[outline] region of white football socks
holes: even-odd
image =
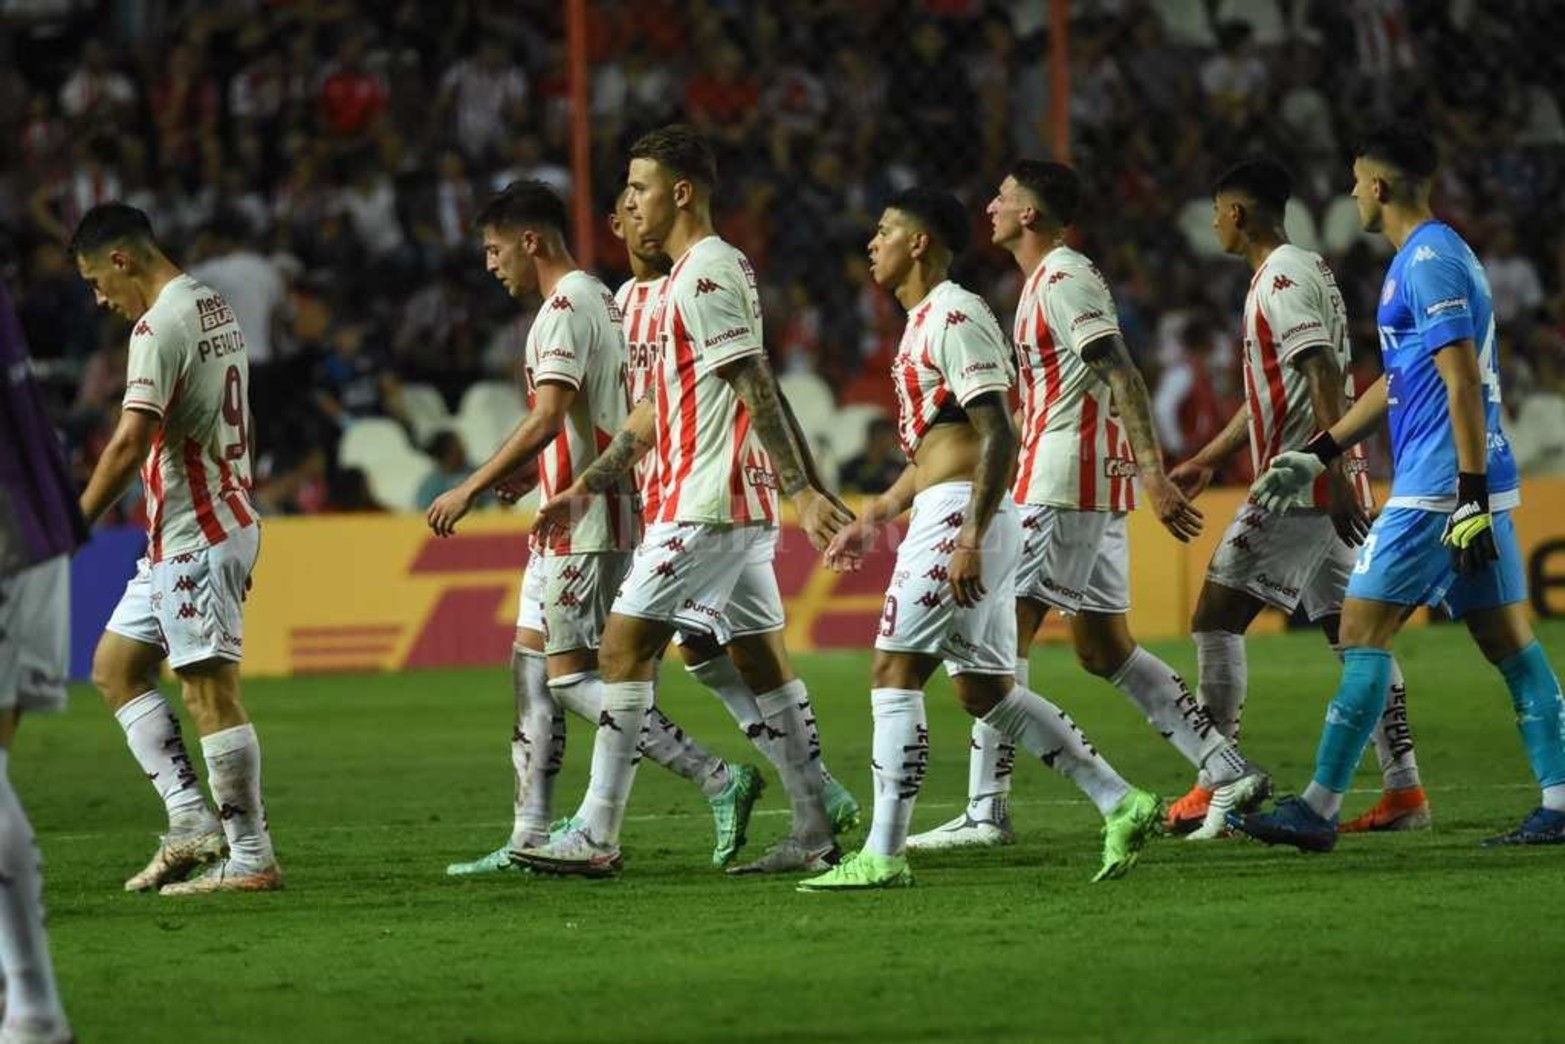
[[[647,711],[653,704],[654,683],[649,680],[600,684],[602,696],[587,793],[579,812],[588,837],[599,845],[617,844],[645,733]]]
[[[1416,788],[1422,786],[1407,714],[1407,692],[1404,678],[1394,657],[1391,664],[1391,675],[1386,707],[1372,735],[1378,763],[1383,779],[1383,786],[1386,791]]]
[[[721,654],[702,663],[686,668],[690,675],[717,696],[746,736],[767,761],[781,772],[784,755],[781,744],[766,728],[756,697],[728,655]],[[820,764],[823,779],[829,782],[832,778],[822,758]],[[813,706],[804,708],[804,716],[814,718]],[[800,698],[802,702],[809,703],[807,690]]]
[[[1245,773],[1247,766],[1237,747],[1218,730],[1207,713],[1198,703],[1181,677],[1168,664],[1138,645],[1109,681],[1138,707],[1153,727],[1216,786],[1235,780]]]
[[[1000,822],[1007,816],[1016,748],[1012,740],[981,718],[974,718],[971,725],[967,816],[976,822]],[[1016,662],[1016,683],[1023,688],[1028,686],[1029,660],[1019,657]]]
[[[789,798],[792,815],[791,836],[808,847],[830,842],[834,833],[826,811],[824,798],[825,782],[820,756],[820,744],[817,723],[804,681],[796,678],[773,690],[755,697],[765,728],[775,742],[777,757],[774,762]]]
[[[1323,818],[1330,819],[1338,815],[1342,804],[1343,795],[1332,790],[1311,779],[1301,796],[1304,803]]]
[[[231,862],[244,869],[259,870],[272,866],[275,861],[261,794],[261,755],[257,734],[252,724],[246,722],[202,737],[201,743],[208,769],[208,780],[229,845]]]
[[[513,829],[509,844],[512,851],[519,851],[547,835],[553,812],[553,791],[563,760],[567,735],[565,714],[548,687],[546,675],[546,658],[543,654],[517,648],[513,650],[513,687],[516,705],[516,723],[511,746],[515,783],[513,806]]]
[[[41,861],[28,819],[8,777],[8,751],[0,747],[0,964],[4,977],[5,1022],[9,1026],[36,1026],[57,1030],[61,1039],[69,1035],[58,991],[44,925]]]
[[[646,758],[697,784],[706,798],[710,799],[721,793],[728,785],[731,775],[727,764],[723,759],[712,754],[654,705],[647,712],[647,734],[642,751]]]
[[[985,722],[1011,738],[1021,747],[1074,782],[1102,813],[1107,815],[1132,789],[1097,752],[1066,713],[1036,693],[1018,685],[983,717]]]
[[[1225,631],[1203,631],[1192,634],[1196,646],[1198,667],[1197,701],[1218,731],[1229,740],[1238,741],[1242,714],[1247,692],[1247,655],[1244,635]],[[1203,771],[1198,778],[1199,785],[1210,789],[1215,785]]]
[[[129,748],[143,771],[164,803],[172,833],[197,833],[216,829],[216,822],[208,807],[190,756],[183,741],[178,718],[159,691],[154,689],[128,702],[115,711],[116,718],[124,730]]]
[[[923,692],[916,690],[877,688],[872,691],[873,720],[872,763],[874,787],[874,812],[864,851],[881,856],[899,856],[904,851],[915,803],[927,766],[929,743]]]

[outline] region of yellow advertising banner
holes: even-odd
[[[468,517],[456,538],[434,538],[419,515],[364,515],[273,519],[265,524],[261,556],[246,614],[245,668],[251,676],[505,663],[512,641],[521,575],[527,563],[526,518],[515,514],[489,513]],[[894,539],[875,550],[860,573],[838,575],[826,570],[799,530],[785,526],[776,563],[792,648],[870,648],[894,558]],[[1203,495],[1198,503],[1207,520],[1204,534],[1187,546],[1177,543],[1144,509],[1131,516],[1133,631],[1141,639],[1183,636],[1212,551],[1243,498],[1242,490],[1218,490]],[[1528,481],[1522,506],[1514,515],[1528,569],[1534,612],[1565,616],[1565,480]],[[1060,620],[1052,618],[1042,633],[1046,639],[1064,634]],[[1262,627],[1281,627],[1281,613],[1263,618]]]

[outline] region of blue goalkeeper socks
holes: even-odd
[[[1560,684],[1538,642],[1534,641],[1525,648],[1496,664],[1506,680],[1517,716],[1517,722],[1534,775],[1545,790],[1565,785],[1565,702],[1562,698]]]
[[[1347,789],[1384,708],[1390,682],[1392,659],[1389,650],[1351,646],[1343,651],[1343,669],[1338,691],[1327,710],[1326,721],[1318,747],[1313,782],[1321,788],[1339,795]]]

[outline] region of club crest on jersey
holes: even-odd
[[[697,280],[695,291],[695,296],[700,296],[707,293],[715,292],[720,289],[719,284],[708,278],[702,277]]]
[[[1274,279],[1272,283],[1272,293],[1275,294],[1297,285],[1294,281],[1285,274],[1278,274]]]

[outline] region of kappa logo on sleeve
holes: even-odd
[[[697,280],[695,291],[695,295],[697,296],[718,291],[721,287],[713,280],[703,277]]]
[[[1274,295],[1280,292],[1298,285],[1290,277],[1285,274],[1279,274],[1274,279],[1272,283],[1272,292]]]
[[[550,309],[556,311],[574,311],[573,305],[568,297],[564,295],[557,295],[550,301]]]
[[[141,337],[153,335],[153,331],[150,325],[145,319],[141,319],[136,325],[133,331],[133,336]]]
[[[953,310],[947,314],[945,321],[946,327],[953,327],[969,321],[969,317],[964,313],[957,310]]]
[[[1070,278],[1070,273],[1066,271],[1055,271],[1048,276],[1047,285],[1052,286],[1066,279]]]

